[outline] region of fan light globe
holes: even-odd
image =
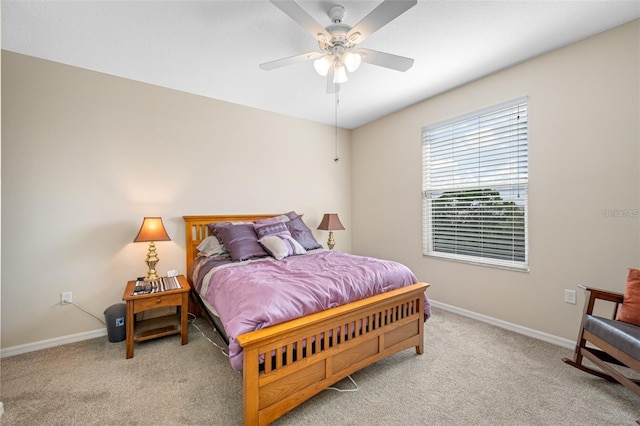
[[[349,72],[355,72],[359,67],[361,63],[362,58],[361,57],[358,53],[346,52],[343,56],[344,63],[346,67]]]
[[[333,83],[339,84],[344,83],[348,81],[347,75],[344,66],[336,66],[335,69]]]
[[[329,68],[330,68],[331,64],[331,62],[327,55],[326,55],[314,61],[314,67],[317,73],[322,76],[327,76]]]

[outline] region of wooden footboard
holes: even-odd
[[[418,283],[410,286],[261,330],[241,335],[237,339],[244,351],[244,425],[266,425],[327,387],[368,365],[399,351],[414,347],[419,355],[423,353],[424,295],[428,284]]]
[[[243,348],[243,381],[244,425],[266,425],[323,390],[351,374],[377,361],[397,352],[414,347],[418,355],[423,353],[424,337],[424,293],[430,284],[418,283],[409,286],[260,330],[238,336],[237,341]],[[274,215],[235,215],[231,216],[185,216],[187,247],[187,274],[197,253],[196,246],[210,234],[206,224],[223,221],[245,220],[252,221]]]

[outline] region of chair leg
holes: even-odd
[[[602,372],[583,365],[581,359],[579,363],[572,359],[568,358],[563,358],[562,361],[569,365],[570,365],[580,370],[601,378],[605,379],[611,382],[618,382],[614,378],[609,375]]]

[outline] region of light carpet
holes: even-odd
[[[419,356],[411,349],[394,355],[352,375],[360,389],[356,392],[324,391],[282,417],[273,425],[627,425],[632,426],[640,416],[640,399],[625,387],[592,376],[564,364],[560,358],[573,355],[569,350],[436,308],[425,326],[425,353]],[[1,359],[1,400],[4,405],[3,425],[242,425],[242,376],[230,367],[228,360],[208,339],[216,341],[217,337],[206,321],[200,319],[189,325],[189,345],[182,346],[178,335],[136,344],[134,358],[125,360],[125,342],[111,343],[104,337]],[[354,385],[346,379],[336,384],[336,388],[351,389]]]

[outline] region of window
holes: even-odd
[[[527,97],[422,128],[423,191],[423,255],[528,271],[528,210],[527,205],[528,177],[528,134]]]

